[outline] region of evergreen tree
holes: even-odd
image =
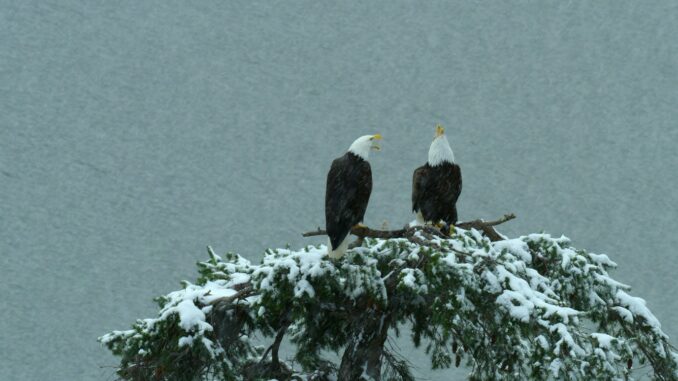
[[[598,255],[574,248],[566,237],[555,238],[547,234],[532,234],[508,240],[486,224],[465,229],[459,227],[449,236],[431,227],[414,227],[388,234],[367,230],[355,233],[367,237],[338,261],[327,259],[325,246],[310,246],[298,251],[287,249],[268,250],[258,266],[232,252],[220,257],[208,248],[209,260],[197,263],[200,275],[195,284],[184,282],[182,289],[157,299],[160,309],[157,318],[138,320],[129,331],[114,331],[99,338],[121,361],[117,374],[123,380],[414,380],[408,363],[387,345],[388,335],[400,335],[400,328],[409,327],[413,344],[425,348],[434,369],[466,364],[469,368],[469,380],[633,380],[636,368],[649,368],[655,380],[678,380],[677,354],[671,347],[657,320],[642,300],[629,294],[630,287],[612,279],[607,271],[617,266],[605,255]],[[293,362],[283,362],[277,352],[284,335],[296,346]],[[326,350],[340,354],[340,363],[333,363],[321,357]],[[271,341],[266,349],[253,344],[255,334]],[[368,236],[392,236],[385,239]]]

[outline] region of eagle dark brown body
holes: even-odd
[[[457,214],[456,203],[460,195],[462,188],[462,180],[460,167],[454,163],[444,162],[436,166],[430,166],[428,163],[416,169],[413,175],[412,204],[412,208],[415,213],[421,213],[424,221],[427,222],[437,223],[442,220],[449,225],[454,225],[457,221]]]
[[[326,229],[333,249],[337,249],[349,233],[353,226],[363,221],[364,216],[372,189],[372,174],[369,162],[350,152],[334,160],[328,173],[327,180],[325,203]]]

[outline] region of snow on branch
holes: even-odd
[[[209,260],[198,263],[199,277],[195,283],[184,282],[183,288],[158,299],[160,308],[155,318],[138,320],[129,331],[113,331],[98,339],[120,358],[118,377],[127,380],[185,380],[208,379],[238,381],[265,379],[290,380],[381,380],[385,374],[389,380],[413,380],[409,364],[386,346],[389,336],[400,334],[403,323],[408,325],[412,343],[426,347],[433,368],[467,365],[472,380],[518,379],[523,380],[565,379],[570,380],[630,380],[637,376],[636,369],[651,370],[655,380],[677,380],[677,355],[645,301],[630,294],[630,287],[613,279],[607,272],[617,266],[610,258],[573,247],[568,238],[539,234],[495,240],[482,230],[513,218],[508,216],[496,221],[459,224],[449,237],[431,227],[405,228],[399,237],[373,238],[365,232],[362,245],[349,250],[341,260],[329,260],[325,245],[308,246],[300,250],[283,249],[267,250],[258,265],[233,252],[220,256],[208,249]],[[296,346],[292,361],[282,361],[277,353],[284,335]],[[336,352],[341,360],[336,364],[322,357],[327,351]],[[265,347],[255,344],[254,335],[269,340]]]

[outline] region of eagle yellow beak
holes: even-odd
[[[377,140],[381,140],[382,138],[383,137],[379,134],[375,134],[377,135],[373,135],[372,139],[371,150],[378,151],[382,150],[378,143]]]
[[[444,127],[442,125],[438,124],[437,126],[436,124],[436,137],[438,137],[444,135],[445,131]]]

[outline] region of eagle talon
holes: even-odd
[[[451,226],[444,222],[439,222],[441,223],[436,224],[437,229],[443,234],[449,237]]]
[[[353,226],[354,229],[360,228],[367,229],[368,227],[362,223],[359,223]]]

